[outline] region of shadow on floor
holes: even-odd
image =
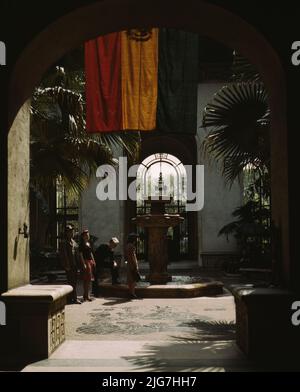
[[[139,371],[177,371],[186,372],[190,371],[209,372],[273,372],[300,371],[300,365],[295,358],[284,356],[283,358],[279,351],[278,355],[261,358],[254,360],[247,359],[235,343],[235,336],[236,330],[234,321],[225,321],[227,320],[215,321],[195,320],[190,322],[182,323],[182,326],[188,326],[197,330],[188,336],[172,336],[173,341],[167,341],[159,345],[152,344],[147,347],[137,356],[125,357],[126,360]]]
[[[121,304],[129,302],[131,302],[131,299],[129,298],[103,298],[109,302],[105,302],[101,305],[106,306],[112,306]]]
[[[234,341],[195,341],[193,335],[190,339],[181,339],[181,342],[169,341],[159,345],[152,344],[147,346],[136,355],[132,356],[124,357],[133,367],[133,371],[154,372],[168,372],[172,371],[179,372],[187,372],[191,371],[196,372],[299,372],[300,366],[296,361],[289,358],[282,358],[279,352],[277,357],[254,360],[247,359],[239,349]]]
[[[167,341],[159,345],[150,345],[137,356],[124,358],[139,371],[170,371],[170,370],[186,372],[187,371],[212,372],[251,371],[253,366],[244,356],[235,344],[235,322],[223,320],[217,321],[208,321],[201,319],[181,323],[181,327],[189,327],[195,331],[188,336],[171,336],[174,341]]]
[[[187,372],[191,371],[204,372],[221,372],[244,371],[249,371],[253,370],[252,365],[243,355],[232,341],[225,341],[195,342],[192,337],[190,341],[188,338],[185,342],[167,341],[159,345],[152,344],[144,349],[136,356],[124,357],[134,367],[134,371],[143,371],[147,372],[156,371],[162,372],[173,371]]]
[[[194,334],[187,338],[183,337],[171,336],[177,340],[183,340],[220,341],[226,341],[235,340],[236,329],[236,325],[234,321],[218,320],[220,321],[209,321],[201,319],[200,319],[182,323],[181,326],[191,328],[195,330]]]

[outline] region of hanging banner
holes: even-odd
[[[134,35],[131,30],[111,34],[89,41],[85,45],[86,99],[87,117],[87,132],[138,131],[147,131],[156,130],[164,132],[196,133],[197,127],[197,98],[198,76],[198,35],[173,29],[150,29],[148,35]]]

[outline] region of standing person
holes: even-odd
[[[77,297],[77,292],[76,288],[77,284],[77,262],[76,253],[78,246],[74,239],[74,229],[72,225],[67,225],[65,229],[65,238],[60,244],[59,252],[62,265],[65,270],[68,284],[73,287],[72,297],[71,302],[75,304],[81,304]]]
[[[136,299],[137,297],[135,293],[135,290],[136,282],[140,279],[138,267],[138,263],[136,253],[136,242],[138,235],[134,233],[130,233],[128,237],[127,242],[125,254],[125,256],[127,263],[127,282],[129,290],[130,296],[130,298]]]
[[[89,294],[90,283],[93,279],[93,270],[95,266],[95,262],[90,241],[90,236],[88,230],[84,230],[81,234],[80,239],[79,252],[82,269],[83,287],[84,291],[83,296],[84,301],[92,301]]]
[[[105,268],[109,268],[111,273],[112,284],[120,284],[119,277],[119,268],[117,263],[114,258],[114,249],[118,246],[119,242],[118,238],[112,237],[108,243],[100,245],[95,252],[96,271],[95,275],[95,279],[93,283],[93,292],[96,297],[99,293],[98,279],[100,275],[101,269]]]

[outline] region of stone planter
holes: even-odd
[[[248,358],[256,359],[265,361],[267,359],[279,364],[287,364],[287,360],[296,365],[299,361],[300,335],[300,328],[292,325],[291,318],[293,312],[291,309],[292,303],[298,299],[289,291],[270,288],[256,288],[250,285],[243,286],[230,286],[235,299],[236,309],[236,322],[237,326],[236,339],[238,345]]]
[[[67,285],[26,285],[3,293],[0,299],[6,304],[6,326],[0,328],[0,342],[1,346],[0,361],[3,364],[10,365],[25,364],[32,361],[48,358],[51,354],[65,339],[65,313],[64,311],[67,299],[67,295],[72,291],[72,287]]]

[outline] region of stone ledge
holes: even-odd
[[[278,288],[266,287],[259,287],[259,285],[247,284],[243,285],[229,285],[229,289],[235,298],[240,298],[245,301],[250,301],[254,300],[257,301],[258,297],[262,298],[268,298],[273,300],[278,297],[286,299],[291,300],[295,298],[294,294],[290,291]]]
[[[11,301],[28,300],[28,301],[32,300],[36,301],[40,300],[44,302],[53,302],[62,298],[66,296],[73,291],[72,287],[68,285],[31,285],[30,284],[12,289],[0,295],[4,300]]]
[[[136,295],[141,298],[188,298],[206,296],[210,296],[219,295],[223,293],[223,283],[216,281],[212,281],[214,282],[199,283],[180,285],[150,285],[147,287],[136,287]],[[106,296],[117,297],[122,297],[120,298],[128,297],[128,287],[125,285],[121,285],[101,284],[99,287],[100,291],[100,295]]]

